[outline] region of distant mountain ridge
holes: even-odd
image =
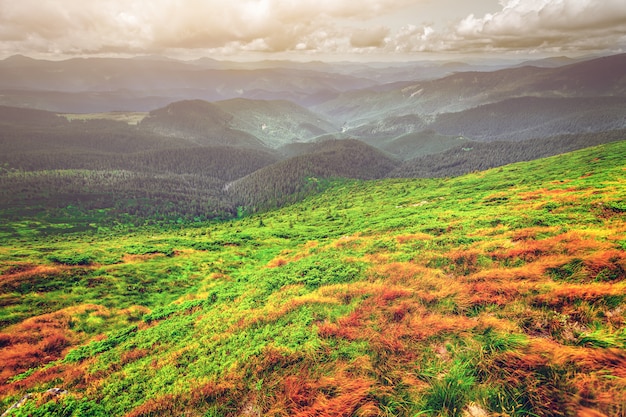
[[[425,115],[455,112],[516,97],[532,96],[549,98],[615,96],[626,96],[626,53],[576,63],[556,68],[527,67],[503,69],[491,72],[462,72],[435,80],[402,85],[396,89],[380,93],[366,89],[343,93],[334,99],[314,107],[317,112],[341,122],[348,121],[353,127],[386,117],[413,114]]]

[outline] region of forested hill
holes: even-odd
[[[261,100],[233,99],[225,101],[210,103],[199,100],[172,103],[164,108],[153,111],[140,123],[140,128],[164,135],[184,137],[202,145],[216,144],[257,148],[267,147],[274,148],[290,143],[311,141],[317,137],[339,131],[336,127],[310,111],[294,103],[280,100],[267,101]]]
[[[341,178],[364,179],[384,178],[389,172],[397,166],[397,161],[374,148],[356,140],[336,140],[322,142],[308,149],[307,153],[287,159],[261,169],[247,176],[228,185],[228,192],[238,204],[251,211],[261,208],[275,207],[294,202],[311,193],[317,191],[324,180]]]
[[[231,126],[232,115],[224,111],[216,104],[198,100],[173,103],[161,109],[152,111],[147,118],[141,121],[140,128],[160,135],[183,138],[200,145],[226,145],[261,149],[265,146],[260,140],[252,135]]]

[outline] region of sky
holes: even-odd
[[[523,57],[560,55],[573,56],[626,52],[626,0],[0,0],[0,58],[20,54],[37,58],[58,59],[79,56],[112,56],[159,55],[188,59],[207,56],[218,59],[254,60],[259,59],[329,60],[397,60],[442,57],[518,56]]]

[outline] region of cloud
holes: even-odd
[[[454,29],[450,44],[454,47],[471,46],[488,48],[498,50],[514,50],[534,48],[569,50],[582,47],[601,49],[608,48],[620,42],[620,38],[626,35],[626,9],[623,0],[504,0],[500,2],[502,10],[496,13],[478,17],[471,15],[462,20]]]
[[[437,52],[531,51],[608,50],[626,47],[626,8],[621,0],[500,0],[500,10],[483,16],[470,15],[446,27],[441,27],[436,24],[420,25],[416,22],[400,27],[389,27],[384,18],[426,0],[123,0],[0,0],[0,54],[9,55],[14,53],[71,55],[117,53],[203,54],[212,52],[230,54],[253,52],[284,52],[336,54],[358,54],[375,52],[401,54],[410,54],[424,51]]]
[[[350,45],[356,48],[363,48],[380,47],[384,45],[386,38],[390,31],[389,27],[381,26],[364,29],[358,29],[353,32],[350,38]]]
[[[626,9],[622,0],[500,0],[501,10],[478,17],[472,14],[445,28],[436,29],[432,26],[404,26],[390,36],[385,46],[386,50],[406,53],[419,52],[443,52],[466,53],[495,52],[543,52],[556,53],[570,51],[596,51],[619,50],[626,47]]]
[[[349,38],[341,24],[366,20],[410,4],[411,0],[248,0],[188,0],[184,1],[168,0],[0,0],[0,43],[4,49],[34,49],[40,52],[80,53],[114,49],[143,49],[147,52],[160,52],[179,49],[243,48],[248,49],[255,47],[269,51],[290,51],[304,44],[319,44],[321,32],[331,32],[340,37]],[[354,40],[358,43],[364,37],[357,34]],[[346,39],[337,41],[347,43]]]

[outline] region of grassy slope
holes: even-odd
[[[569,154],[445,180],[394,180],[340,183],[319,195],[277,211],[228,223],[167,230],[141,229],[129,234],[79,235],[39,238],[35,228],[21,239],[5,239],[0,248],[0,381],[0,410],[7,408],[28,392],[35,394],[10,415],[168,415],[375,416],[456,415],[482,409],[497,415],[573,415],[593,410],[608,415],[624,415],[626,385],[625,274],[626,268],[626,142],[618,142]],[[52,386],[68,390],[60,398],[44,392]]]

